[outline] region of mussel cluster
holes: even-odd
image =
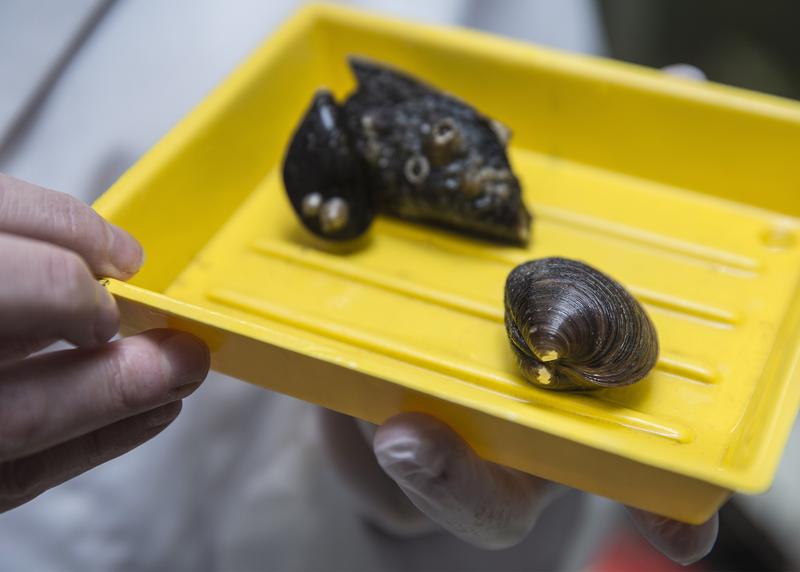
[[[531,217],[522,200],[520,183],[512,171],[506,153],[510,130],[461,101],[396,70],[363,59],[351,58],[349,62],[358,83],[357,89],[340,105],[328,90],[318,91],[295,133],[284,160],[283,179],[291,204],[302,223],[314,234],[332,240],[349,240],[359,237],[367,230],[377,212],[443,227],[471,235],[519,245],[527,243],[530,233]]]
[[[396,70],[361,59],[349,60],[358,83],[357,89],[340,105],[327,90],[318,90],[294,135],[284,161],[283,177],[288,197],[300,221],[312,233],[330,240],[352,240],[367,232],[377,212],[447,228],[470,235],[518,245],[529,242],[531,217],[522,199],[521,186],[505,153],[511,130],[461,101]],[[653,368],[659,352],[656,330],[642,307],[621,285],[599,271],[581,262],[560,258],[547,258],[523,263],[508,275],[505,290],[505,325],[509,341],[525,377],[539,387],[557,390],[573,390],[624,386],[640,380]]]

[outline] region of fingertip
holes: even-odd
[[[118,273],[114,278],[127,279],[136,274],[144,263],[144,251],[140,243],[129,233],[123,229],[111,223],[106,222],[109,232],[109,258],[111,263]]]
[[[428,415],[420,413],[403,413],[388,420],[377,430],[373,446],[378,463],[389,477],[393,479],[415,504],[421,500],[430,512],[448,512],[444,507],[456,502],[464,502],[464,493],[468,496],[474,479],[482,471],[483,463],[465,441],[446,424]],[[431,518],[438,519],[433,513],[427,513]]]
[[[701,69],[691,64],[679,63],[663,67],[662,71],[670,75],[687,79],[698,81],[703,81],[707,79],[706,75]]]
[[[178,386],[201,383],[206,377],[210,369],[210,351],[204,342],[195,336],[184,332],[174,331],[166,333],[158,342],[167,366],[169,378]]]
[[[177,400],[149,411],[143,415],[143,419],[145,426],[149,429],[157,429],[165,427],[173,422],[182,410],[182,400]]]
[[[704,558],[713,550],[718,536],[719,524],[719,518],[717,513],[710,520],[700,526],[683,525],[693,530],[686,533],[687,537],[682,544],[682,549],[675,560],[682,565],[687,566],[696,562]]]
[[[408,412],[392,417],[379,427],[375,433],[373,445],[377,460],[384,470],[394,478],[403,478],[408,475],[424,473],[430,478],[434,478],[443,472],[447,457],[458,449],[460,439],[447,425],[428,415],[414,412]]]
[[[432,520],[462,539],[483,549],[500,550],[517,544],[530,532],[541,509],[549,497],[541,480],[483,460],[452,428],[432,417],[419,413],[405,413],[389,419],[377,431],[374,443],[375,453],[380,465],[416,506]]]
[[[709,554],[713,548],[717,539],[719,523],[717,514],[701,525],[692,525],[650,513],[636,508],[626,507],[637,529],[654,547],[676,563],[687,566],[700,560]]]
[[[390,418],[380,425],[375,433],[375,439],[387,439],[393,436],[413,434],[421,438],[444,439],[461,441],[460,437],[445,423],[428,414],[417,412],[403,412]]]
[[[404,434],[397,432],[384,437],[376,436],[374,447],[375,456],[382,469],[394,480],[405,482],[412,478],[416,480],[423,478],[427,480],[435,480],[443,474],[446,457],[436,444],[412,434]]]
[[[118,308],[114,298],[103,285],[97,284],[99,300],[98,303],[99,309],[94,328],[95,339],[97,343],[101,344],[106,342],[112,338],[119,330],[120,317]]]

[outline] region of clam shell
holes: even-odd
[[[507,278],[505,289],[505,323],[508,337],[524,376],[537,386],[557,390],[568,390],[623,386],[635,383],[645,377],[656,363],[659,348],[656,330],[644,309],[619,283],[591,266],[575,260],[553,257],[526,262],[516,267]]]

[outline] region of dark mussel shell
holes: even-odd
[[[315,96],[301,123],[295,132],[284,161],[283,178],[287,193],[293,208],[305,227],[316,235],[333,240],[351,240],[364,233],[371,224],[375,214],[374,196],[366,184],[363,166],[359,157],[355,154],[342,114],[342,110],[329,91],[320,90]]]
[[[581,262],[555,257],[530,261],[517,266],[507,278],[505,290],[505,323],[508,337],[524,376],[537,386],[557,390],[570,390],[625,386],[641,380],[656,364],[659,348],[656,330],[643,308],[622,286],[606,275]]]
[[[350,62],[359,87],[344,103],[345,117],[357,151],[365,164],[370,187],[377,191],[381,212],[405,219],[438,225],[470,235],[518,245],[527,244],[530,233],[531,217],[522,199],[520,182],[514,174],[506,154],[506,146],[511,134],[502,124],[485,116],[468,104],[408,75],[368,60],[351,57]]]

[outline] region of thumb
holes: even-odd
[[[451,428],[432,417],[417,413],[404,413],[389,420],[377,430],[374,441],[374,449],[378,462],[418,509],[457,537],[481,548],[498,549],[509,547],[519,542],[529,533],[541,511],[552,498],[555,485],[541,479],[483,460]]]

